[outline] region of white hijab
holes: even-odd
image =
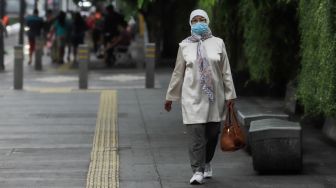
[[[209,26],[210,22],[209,18],[207,14],[204,10],[200,9],[197,9],[191,12],[189,21],[190,27],[191,25],[191,20],[196,16],[201,16],[205,18],[206,20],[206,22]]]

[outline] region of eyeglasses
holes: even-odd
[[[204,23],[206,23],[206,19],[202,17],[203,18],[198,18],[196,17],[191,20],[191,24],[195,24],[199,22]]]

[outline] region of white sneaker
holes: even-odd
[[[202,184],[204,183],[203,178],[203,173],[201,172],[195,172],[191,179],[190,180],[190,184],[194,184],[192,185],[198,184]]]
[[[204,174],[204,178],[211,178],[212,176],[212,169],[210,165],[210,163],[206,163],[205,165]]]

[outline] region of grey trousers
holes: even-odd
[[[186,124],[187,131],[189,143],[189,155],[191,167],[193,172],[204,172],[204,169],[205,163],[209,163],[212,159],[214,155],[216,148],[218,140],[218,136],[220,132],[220,122],[208,122],[210,123],[198,124]]]

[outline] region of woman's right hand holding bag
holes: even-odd
[[[227,107],[226,118],[224,122],[223,131],[222,129],[220,144],[222,151],[235,151],[245,147],[246,139],[244,132],[238,122],[237,117],[234,110],[234,103],[232,100],[228,100],[230,101],[227,101]]]

